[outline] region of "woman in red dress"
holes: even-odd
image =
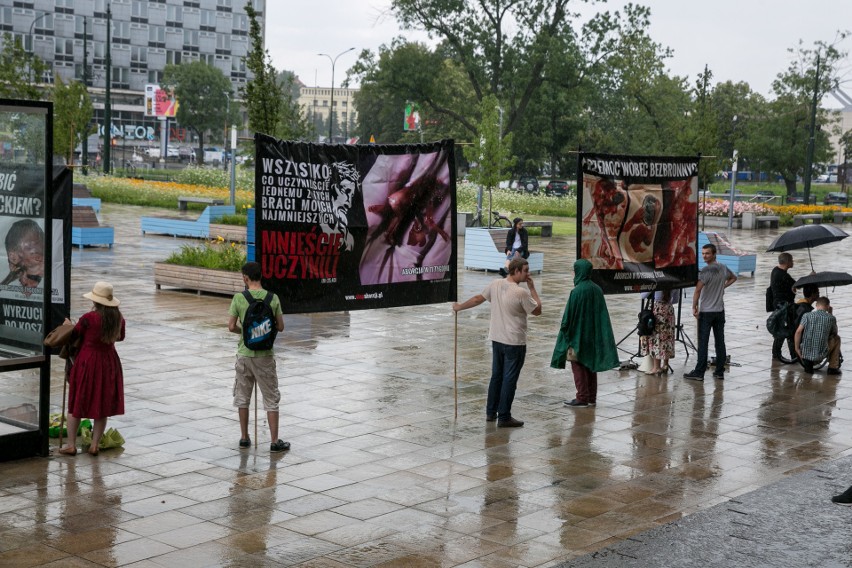
[[[97,282],[91,292],[82,296],[93,301],[92,310],[80,317],[72,334],[72,344],[80,336],[83,341],[78,354],[74,358],[69,378],[68,425],[68,444],[58,450],[60,454],[76,456],[76,434],[81,418],[91,418],[94,422],[91,445],[87,453],[97,457],[99,442],[106,428],[108,416],[124,414],[123,372],[120,360],[115,348],[115,342],[125,340],[125,322],[118,308],[119,302],[113,295],[113,286],[106,282]]]

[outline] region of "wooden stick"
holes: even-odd
[[[66,370],[63,374],[63,388],[60,423],[59,430],[59,448],[62,448],[62,443],[63,439],[62,432],[64,427],[65,417],[66,393],[68,373],[68,365],[66,361]]]
[[[458,312],[454,312],[454,405],[455,409],[454,418],[458,419],[458,394],[457,377],[458,339]]]

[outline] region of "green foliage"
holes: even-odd
[[[239,272],[246,261],[246,253],[243,247],[232,242],[231,243],[216,240],[197,245],[183,245],[178,251],[174,252],[162,262],[170,264]]]
[[[34,84],[43,80],[43,76],[48,69],[48,65],[36,56],[28,52],[23,48],[20,39],[13,39],[10,33],[3,34],[2,49],[0,53],[0,97],[5,98],[29,100],[44,100],[46,93]]]
[[[205,135],[209,134],[216,136],[224,131],[227,126],[235,121],[238,109],[231,108],[231,114],[222,111],[230,107],[230,101],[232,97],[230,80],[217,68],[200,61],[195,61],[191,63],[178,65],[169,65],[165,67],[161,84],[164,89],[172,90],[179,103],[176,118],[181,125],[194,131],[199,139],[199,154],[202,161]]]
[[[241,92],[247,112],[250,130],[285,139],[303,139],[310,134],[310,126],[302,115],[301,110],[293,93],[295,88],[294,77],[291,73],[280,76],[272,65],[270,56],[263,46],[263,38],[256,11],[249,1],[245,8],[250,24],[249,38],[251,43],[248,55],[245,59],[247,67],[255,77],[247,83]]]
[[[74,80],[67,85],[57,76],[53,92],[54,106],[54,129],[53,138],[55,155],[65,157],[66,163],[73,163],[73,154],[76,147],[84,142],[94,130],[92,125],[93,107],[91,99],[84,84]]]
[[[471,169],[470,175],[473,182],[488,188],[496,188],[502,177],[502,171],[511,169],[515,160],[510,154],[512,141],[511,133],[501,138],[501,131],[502,119],[499,115],[501,111],[496,97],[488,94],[483,100],[480,107],[481,119],[478,129],[478,144],[464,147],[464,154],[468,161],[477,165]]]
[[[496,189],[491,192],[492,209],[497,211],[511,218],[514,214],[543,216],[550,217],[576,217],[577,209],[576,199],[572,197],[553,197],[540,194],[533,195],[508,190]],[[477,186],[468,182],[457,183],[457,211],[464,212],[475,212],[477,207]],[[485,192],[483,199],[484,216],[487,216],[488,202],[488,193]]]
[[[216,221],[218,223],[228,225],[247,226],[247,215],[243,214],[236,214],[232,215],[224,215]]]

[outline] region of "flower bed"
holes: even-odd
[[[207,292],[231,295],[244,289],[244,284],[240,270],[246,261],[245,247],[233,242],[228,243],[220,236],[218,239],[195,246],[186,244],[162,262],[154,263],[154,277],[156,288],[160,289],[163,285],[199,292]]]

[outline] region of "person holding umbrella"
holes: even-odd
[[[772,269],[770,280],[770,285],[775,310],[786,304],[793,304],[795,299],[794,280],[787,271],[795,265],[791,253],[783,252],[778,255],[778,265]],[[793,338],[791,337],[786,338],[791,359],[785,359],[782,355],[782,347],[785,341],[784,337],[776,336],[773,341],[772,352],[772,358],[785,364],[794,363],[797,358]]]
[[[794,336],[796,352],[800,358],[806,373],[813,373],[815,363],[820,361],[827,356],[829,360],[828,375],[840,375],[839,363],[841,342],[839,337],[836,319],[830,312],[830,303],[828,298],[823,296],[817,299],[814,310],[804,314]]]

